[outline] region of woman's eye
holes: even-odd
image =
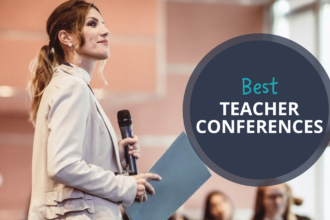
[[[95,27],[96,26],[96,22],[92,21],[87,24],[89,26]]]

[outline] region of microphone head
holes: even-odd
[[[122,111],[118,111],[117,115],[118,123],[120,127],[125,126],[131,125],[132,123],[132,121],[130,113],[128,110],[120,110]]]

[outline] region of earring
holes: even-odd
[[[70,47],[72,47],[72,43],[71,42],[67,45]]]

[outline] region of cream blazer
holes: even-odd
[[[54,219],[61,220],[114,220],[121,219],[120,204],[127,207],[134,201],[137,189],[137,184],[134,177],[122,175],[123,171],[120,162],[115,131],[103,110],[88,86],[90,75],[80,67],[61,64],[54,69],[54,73],[49,85],[45,89],[38,111],[33,144],[32,179],[32,191],[28,220]]]

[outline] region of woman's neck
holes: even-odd
[[[96,59],[93,59],[89,57],[87,57],[80,55],[79,58],[76,56],[72,57],[68,57],[70,58],[66,60],[66,61],[87,71],[91,78],[95,67],[96,61]]]

